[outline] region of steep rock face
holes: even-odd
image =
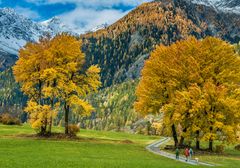
[[[84,42],[83,50],[84,50],[87,56],[87,62],[90,64],[99,64],[102,70],[102,81],[104,86],[109,86],[114,83],[119,83],[128,78],[137,78],[146,58],[148,58],[149,54],[155,47],[157,45],[161,44],[168,45],[178,40],[186,38],[191,35],[200,38],[207,36],[215,36],[233,43],[240,41],[240,16],[236,13],[228,13],[218,10],[213,6],[202,3],[192,3],[187,0],[157,0],[153,2],[143,4],[131,12],[126,16],[114,24],[105,29],[100,30],[96,32],[86,34],[81,36]]]

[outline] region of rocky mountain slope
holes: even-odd
[[[13,9],[7,8],[4,8],[0,9],[0,71],[4,70],[5,68],[9,67],[14,64],[17,58],[18,50],[23,47],[26,43],[27,42],[38,41],[39,37],[45,35],[45,34],[49,34],[53,36],[58,33],[63,32],[69,32],[73,33],[73,31],[69,28],[63,24],[61,22],[59,18],[54,17],[54,18],[42,23],[38,23],[16,13]]]
[[[208,6],[214,7],[214,8],[223,12],[232,13],[236,13],[240,14],[240,1],[238,0],[190,0],[192,3],[201,4]]]

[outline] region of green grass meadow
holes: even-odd
[[[41,139],[28,137],[23,135],[30,135],[36,133],[28,125],[20,126],[6,126],[0,125],[0,168],[76,168],[152,168],[180,168],[205,167],[203,166],[192,166],[156,155],[146,151],[145,146],[150,143],[160,138],[159,137],[153,136],[134,135],[125,133],[95,131],[89,130],[81,130],[79,134],[80,140],[76,141],[70,140],[63,140]],[[228,168],[239,168],[240,164],[240,159],[238,153],[236,155],[228,156],[215,156],[200,158],[207,161],[214,162],[221,165],[215,167]],[[54,128],[54,132],[60,132],[63,128]],[[131,143],[125,143],[127,139]]]

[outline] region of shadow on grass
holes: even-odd
[[[68,135],[61,133],[51,133],[53,134],[49,134],[42,136],[44,135],[34,134],[27,134],[9,135],[4,137],[9,137],[23,139],[41,140],[45,140],[62,141],[67,141],[84,142],[103,143],[107,143],[122,144],[134,144],[134,142],[130,140],[127,139],[123,140],[103,139],[105,138],[92,138],[84,137],[73,135]]]

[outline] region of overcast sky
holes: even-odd
[[[14,8],[18,13],[36,21],[42,21],[47,20],[55,16],[60,17],[63,22],[73,28],[81,29],[82,31],[89,30],[97,26],[105,23],[109,24],[113,23],[125,15],[131,10],[142,3],[152,1],[150,0],[0,0],[0,7],[7,7]]]

